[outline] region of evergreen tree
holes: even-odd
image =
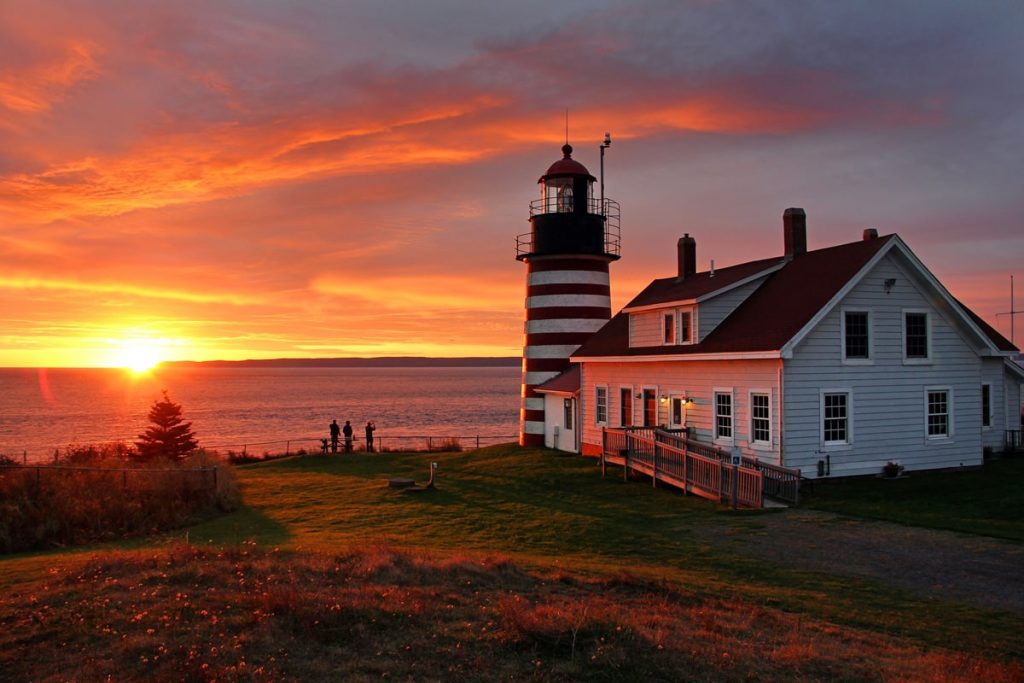
[[[148,420],[152,423],[135,443],[140,459],[147,460],[160,456],[175,460],[181,460],[190,452],[197,448],[198,444],[191,429],[192,423],[182,421],[182,407],[169,399],[167,391],[163,390],[163,400],[155,401],[148,414]]]

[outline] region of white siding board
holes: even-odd
[[[890,256],[883,259],[794,349],[793,358],[786,361],[784,374],[785,466],[799,467],[806,476],[815,476],[818,460],[830,454],[832,476],[878,473],[887,460],[897,460],[909,470],[981,464],[981,359],[908,274]],[[824,387],[849,387],[853,393],[854,444],[846,449],[831,451],[821,445],[820,389]],[[871,364],[842,365],[841,315],[843,309],[871,311]],[[903,358],[903,309],[929,310],[930,314],[931,362],[926,364],[905,364]],[[931,440],[925,438],[925,386],[949,386],[953,392],[953,434],[949,439]],[[884,283],[888,278],[897,280],[888,294]]]
[[[694,428],[696,438],[706,442],[712,442],[713,416],[713,390],[717,387],[733,387],[734,440],[744,453],[769,462],[778,462],[779,444],[779,426],[778,383],[780,360],[757,360],[753,361],[663,362],[643,363],[584,363],[583,383],[582,436],[585,443],[597,445],[601,444],[601,428],[595,424],[592,394],[596,385],[609,386],[609,418],[612,426],[618,425],[620,405],[619,386],[632,386],[636,392],[643,387],[656,387],[658,402],[658,424],[668,424],[670,404],[660,402],[660,395],[686,395],[696,400],[695,405],[686,411],[686,424]],[[771,424],[772,442],[770,450],[750,448],[750,425],[749,394],[751,390],[769,390],[771,397]],[[638,423],[643,411],[638,404],[634,408]]]

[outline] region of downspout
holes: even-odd
[[[778,373],[778,423],[779,445],[779,466],[785,466],[783,445],[784,441],[784,359],[780,358]]]

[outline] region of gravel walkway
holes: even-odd
[[[781,513],[761,516],[756,522],[733,527],[725,534],[721,528],[702,529],[706,541],[737,553],[765,560],[791,568],[880,581],[926,598],[962,602],[981,607],[1002,609],[1024,614],[1024,544],[946,531],[934,530],[848,517],[828,512],[791,509]]]

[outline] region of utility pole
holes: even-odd
[[[996,314],[997,318],[1001,316],[1008,315],[1010,316],[1010,321],[1011,343],[1015,345],[1015,315],[1017,314],[1024,313],[1024,311],[1019,311],[1015,309],[1014,289],[1014,276],[1010,274],[1010,309],[1009,311]]]

